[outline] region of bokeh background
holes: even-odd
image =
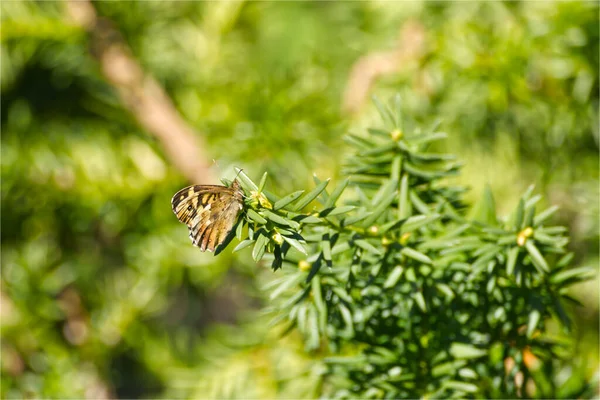
[[[449,138],[442,144],[466,163],[459,182],[472,188],[467,199],[476,203],[486,183],[491,185],[500,212],[509,212],[524,189],[534,182],[546,204],[562,206],[554,221],[569,227],[576,266],[598,266],[599,193],[598,70],[598,2],[400,2],[371,0],[356,2],[183,2],[2,1],[1,5],[1,262],[1,394],[3,398],[39,397],[62,398],[311,398],[319,395],[319,371],[314,355],[306,354],[295,332],[281,339],[270,330],[264,311],[269,305],[268,292],[262,288],[277,276],[267,266],[255,265],[247,253],[204,254],[190,245],[186,229],[170,211],[170,195],[188,183],[217,183],[220,177],[233,178],[235,165],[255,179],[269,171],[268,189],[279,194],[309,187],[313,174],[337,179],[347,154],[342,135],[378,123],[370,95],[386,98],[400,92],[406,112],[425,125],[439,119]],[[578,286],[573,293],[585,306],[575,311],[573,373],[589,379],[598,374],[598,279]]]

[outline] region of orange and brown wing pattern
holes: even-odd
[[[231,187],[208,185],[197,185],[184,188],[177,192],[172,199],[172,209],[179,220],[187,225],[190,231],[189,235],[194,245],[198,247],[203,251],[214,251],[225,239],[235,224],[238,216],[243,207],[243,194],[236,180]]]

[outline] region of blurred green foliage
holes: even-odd
[[[86,33],[71,22],[61,2],[10,1],[1,3],[1,88],[2,360],[2,397],[262,397],[316,397],[322,392],[317,354],[304,353],[302,340],[295,334],[280,340],[259,311],[272,303],[261,287],[280,275],[253,263],[249,252],[234,256],[228,250],[215,258],[191,246],[184,228],[169,211],[170,196],[187,182],[168,163],[159,144],[138,126],[99,71]],[[97,12],[113,21],[141,65],[163,85],[186,120],[205,136],[217,175],[233,176],[232,164],[243,168],[253,179],[268,171],[277,194],[310,187],[313,171],[320,177],[338,176],[347,149],[341,139],[349,124],[353,131],[379,123],[374,108],[367,107],[350,121],[338,112],[353,62],[367,54],[396,47],[398,32],[406,20],[418,21],[427,33],[424,57],[380,79],[372,90],[383,97],[401,91],[406,113],[426,127],[438,118],[452,138],[437,146],[458,154],[467,164],[458,182],[474,188],[466,199],[478,199],[486,182],[491,185],[500,215],[509,213],[526,187],[534,181],[549,203],[562,206],[555,218],[570,229],[576,266],[598,266],[598,3],[594,2],[295,2],[94,2]],[[598,285],[579,286],[573,294],[586,305],[574,322],[570,379],[587,380],[598,371]]]

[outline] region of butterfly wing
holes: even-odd
[[[235,224],[238,216],[243,207],[242,195],[237,186],[230,188],[224,186],[202,185],[196,185],[182,189],[172,197],[172,209],[179,220],[187,225],[190,231],[189,235],[194,245],[198,247],[203,251],[214,251],[225,239]]]

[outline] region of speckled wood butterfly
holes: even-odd
[[[243,207],[244,194],[237,180],[234,180],[230,187],[215,185],[196,185],[183,188],[174,195],[171,202],[173,211],[179,220],[187,225],[190,231],[189,235],[194,245],[199,247],[201,251],[213,251],[223,243],[234,226]]]

